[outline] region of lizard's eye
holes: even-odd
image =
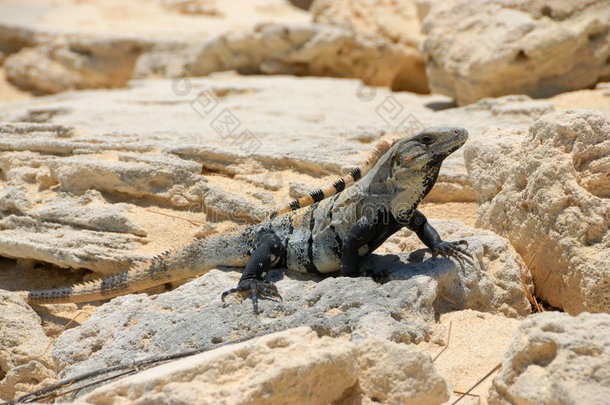
[[[424,135],[420,138],[420,142],[427,145],[431,144],[434,140],[434,138],[430,135]]]

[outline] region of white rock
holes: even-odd
[[[610,396],[610,315],[583,313],[576,317],[561,313],[548,312],[530,316],[522,322],[518,333],[505,356],[499,374],[494,378],[489,400],[489,405],[542,403],[550,405],[561,404],[605,404]]]
[[[119,297],[102,306],[78,328],[69,329],[56,340],[53,356],[64,377],[73,376],[91,369],[124,363],[144,352],[150,355],[178,352],[186,347],[210,348],[235,338],[250,338],[259,333],[266,333],[308,325],[322,335],[334,337],[347,336],[358,343],[371,336],[403,343],[418,342],[428,339],[434,319],[435,282],[431,278],[413,277],[408,280],[397,280],[381,285],[368,278],[331,277],[321,281],[314,277],[291,272],[282,275],[277,269],[270,272],[270,279],[275,281],[284,301],[260,300],[259,305],[262,314],[254,316],[250,299],[241,302],[228,298],[226,303],[221,302],[220,294],[236,285],[241,273],[212,270],[206,274],[170,292],[154,296],[142,294]],[[370,328],[371,317],[385,327],[378,329]]]
[[[494,97],[522,92],[539,98],[574,89],[587,88],[602,80],[607,80],[610,75],[610,66],[607,59],[610,52],[609,30],[610,26],[610,6],[607,1],[591,0],[572,2],[560,0],[549,1],[483,0],[474,2],[467,0],[433,2],[423,24],[423,31],[426,35],[423,50],[426,60],[426,69],[432,91],[451,96],[461,105],[471,103],[483,97]]]
[[[574,314],[584,311],[595,312],[606,312],[610,310],[610,287],[607,282],[610,275],[610,202],[610,183],[607,174],[610,170],[610,123],[604,114],[588,110],[574,110],[548,114],[531,126],[530,134],[518,143],[520,134],[513,134],[509,131],[498,131],[500,138],[471,144],[465,150],[466,162],[481,205],[477,222],[481,226],[491,229],[510,240],[532,272],[537,296],[551,304]]]

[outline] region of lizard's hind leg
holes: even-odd
[[[241,277],[237,287],[226,291],[222,293],[221,298],[223,302],[227,295],[237,293],[243,295],[241,297],[250,296],[253,303],[254,313],[258,315],[258,297],[266,297],[282,299],[275,285],[271,281],[264,280],[264,276],[267,270],[271,267],[277,265],[281,258],[284,247],[279,237],[273,233],[262,233],[256,238],[250,258]]]

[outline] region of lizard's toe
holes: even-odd
[[[464,260],[464,256],[472,260],[472,256],[466,248],[468,246],[468,242],[465,240],[458,240],[460,241],[452,242],[442,241],[432,250],[433,258],[439,255],[443,257],[452,257],[461,262]]]
[[[258,279],[245,279],[240,281],[237,287],[223,292],[220,299],[224,302],[226,296],[236,293],[240,295],[242,300],[249,295],[252,300],[254,313],[258,314],[258,297],[267,298],[274,298],[282,300],[282,298],[278,291],[276,286],[272,282]]]

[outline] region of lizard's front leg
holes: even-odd
[[[444,257],[451,256],[459,260],[463,260],[462,255],[472,258],[471,254],[464,248],[468,246],[467,240],[461,240],[454,242],[443,241],[438,233],[428,222],[424,214],[417,209],[411,218],[407,227],[416,233],[420,239],[432,252],[433,258],[439,255]]]
[[[258,297],[268,297],[282,299],[275,285],[271,282],[264,279],[264,275],[267,270],[278,263],[284,248],[279,237],[273,233],[264,233],[257,236],[252,253],[238,284],[236,288],[231,289],[222,293],[221,298],[222,302],[227,295],[235,293],[251,297],[255,314],[258,314]]]
[[[359,249],[367,243],[372,240],[375,235],[377,224],[367,218],[363,217],[349,230],[343,242],[341,259],[340,276],[357,277],[361,275],[360,266],[360,260]]]

